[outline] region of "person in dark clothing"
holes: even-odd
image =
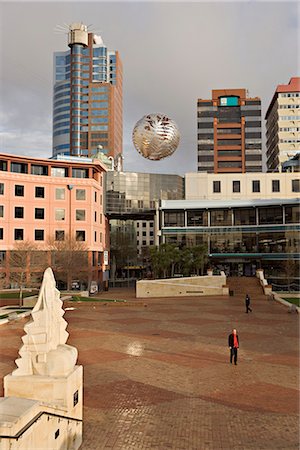
[[[250,297],[247,293],[246,296],[245,301],[246,309],[246,313],[248,313],[248,311],[252,312],[252,309],[250,307]]]
[[[228,345],[230,349],[230,362],[232,365],[232,360],[234,357],[234,364],[237,365],[237,351],[239,347],[239,339],[237,334],[236,329],[233,329],[231,334],[228,337]]]

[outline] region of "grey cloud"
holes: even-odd
[[[53,52],[66,49],[66,35],[53,33],[56,25],[76,21],[92,24],[94,30],[100,31],[104,42],[109,48],[119,50],[123,62],[124,72],[124,163],[126,170],[172,173],[183,173],[196,170],[197,147],[196,110],[197,98],[209,98],[212,89],[227,87],[243,87],[248,89],[251,96],[261,96],[264,114],[278,83],[288,83],[290,77],[297,75],[298,62],[297,33],[297,4],[292,2],[274,2],[190,3],[148,2],[94,3],[82,2],[62,3],[10,3],[1,4],[2,12],[1,83],[2,115],[6,116],[2,124],[1,151],[21,153],[20,137],[26,146],[26,154],[40,152],[40,156],[49,156],[52,143],[51,133]],[[136,122],[146,113],[164,112],[177,122],[181,133],[179,149],[170,157],[158,162],[149,162],[137,153],[132,145],[131,132]]]

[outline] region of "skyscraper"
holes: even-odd
[[[259,97],[251,98],[247,97],[245,89],[225,89],[221,90],[212,90],[212,98],[207,100],[198,99],[197,107],[198,141],[198,172],[221,173],[231,173],[260,172],[262,168],[261,121],[261,101]]]
[[[299,137],[300,127],[300,77],[295,77],[290,79],[289,83],[285,85],[278,85],[269,106],[265,116],[266,122],[267,150],[267,170],[270,172],[281,171],[281,164],[297,155],[300,151],[300,141]]]
[[[74,23],[69,26],[68,39],[69,50],[62,52],[54,52],[54,85],[53,108],[53,155],[62,154],[81,156],[91,156],[100,150],[108,156],[113,157],[115,161],[122,156],[122,122],[123,118],[122,93],[122,65],[118,51],[109,51],[102,41],[101,37],[89,32],[87,26],[80,23]]]

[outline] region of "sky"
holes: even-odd
[[[81,22],[91,26],[92,31],[100,35],[109,50],[118,50],[123,63],[124,127],[123,139],[124,171],[180,174],[197,171],[197,98],[210,99],[212,89],[233,88],[247,88],[250,97],[262,97],[262,130],[264,135],[265,129],[264,115],[278,84],[287,84],[291,77],[299,75],[299,2],[280,1],[184,2],[157,1],[139,2],[74,2],[26,2],[0,1],[0,152],[48,158],[52,155],[52,102],[53,80],[53,51],[67,51],[67,35],[55,32],[57,25]],[[137,121],[145,115],[158,112],[164,113],[176,122],[181,136],[178,148],[173,155],[160,161],[148,161],[136,152],[132,142],[132,131]]]

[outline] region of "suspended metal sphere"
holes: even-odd
[[[137,122],[133,130],[133,142],[136,149],[142,156],[150,160],[159,160],[171,155],[177,148],[179,143],[180,137],[179,131],[176,123],[165,115],[160,113],[146,115]]]

